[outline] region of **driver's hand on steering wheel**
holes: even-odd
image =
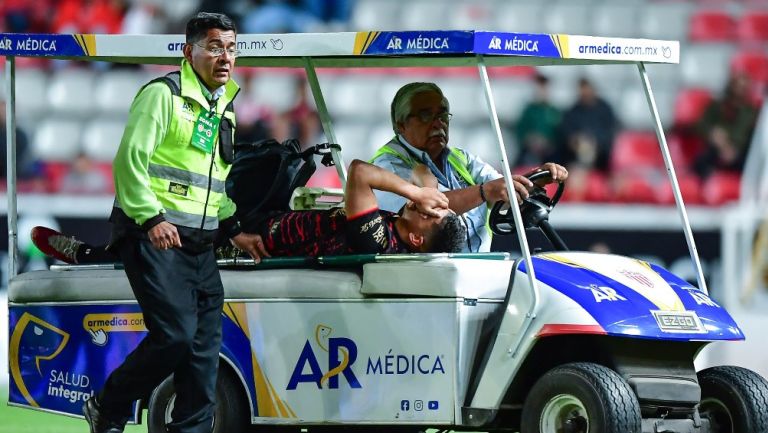
[[[525,176],[529,176],[535,173],[542,171],[550,171],[550,178],[545,178],[537,182],[537,186],[543,187],[547,184],[555,182],[564,182],[568,177],[568,172],[566,168],[558,164],[551,162],[547,162],[536,169],[532,171],[525,174]]]
[[[509,202],[509,199],[504,178],[500,178],[483,184],[483,190],[488,202],[494,203],[500,201]],[[524,199],[528,198],[529,194],[529,188],[534,187],[533,183],[524,176],[520,175],[513,175],[513,186],[518,204],[521,204]]]

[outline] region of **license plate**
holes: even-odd
[[[707,333],[700,319],[694,311],[660,311],[651,311],[654,316],[661,331],[669,333]]]

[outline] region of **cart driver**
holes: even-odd
[[[390,172],[363,161],[355,160],[350,166],[343,209],[278,212],[264,215],[258,231],[267,252],[272,256],[315,256],[345,254],[423,252],[460,252],[465,244],[466,230],[458,217],[450,210],[447,197],[437,190],[437,181],[425,165],[415,166],[410,183]],[[35,227],[31,234],[34,244],[47,255],[70,264],[112,263],[119,260],[102,246],[93,246],[45,227]],[[373,190],[389,191],[408,200],[399,214],[380,210]]]
[[[468,234],[462,251],[489,251],[491,244],[489,231],[486,226],[487,204],[509,200],[505,182],[500,173],[476,156],[458,147],[448,147],[451,116],[449,102],[435,83],[416,82],[407,84],[398,90],[391,104],[391,121],[395,135],[392,140],[377,151],[370,162],[396,174],[404,179],[410,178],[416,163],[427,165],[438,181],[440,190],[444,191],[449,200],[451,210],[460,215],[463,223],[467,228]],[[405,199],[385,191],[376,191],[380,209],[397,212],[405,203]],[[532,172],[547,170],[552,173],[551,180],[544,180],[539,186],[550,182],[563,181],[569,176],[565,167],[549,162]],[[524,176],[518,175],[512,177],[518,203],[528,196],[528,189],[534,185]]]

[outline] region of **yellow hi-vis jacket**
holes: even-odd
[[[218,228],[218,221],[234,215],[235,205],[225,194],[225,182],[233,158],[222,159],[220,134],[228,134],[229,152],[233,152],[235,119],[231,103],[239,91],[237,84],[230,79],[225,86],[225,91],[211,107],[203,92],[202,85],[188,62],[183,59],[180,72],[174,77],[177,83],[169,83],[169,78],[154,80],[143,87],[133,101],[128,122],[113,165],[116,194],[115,205],[137,224],[146,228],[163,220],[178,226],[211,230]],[[213,137],[213,149],[209,152],[192,145],[193,134],[199,116],[214,114],[222,118],[218,130]]]

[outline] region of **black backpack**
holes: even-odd
[[[327,166],[333,165],[330,149],[340,146],[326,143],[319,144],[302,151],[298,140],[290,139],[281,143],[273,139],[267,139],[251,143],[238,143],[235,147],[235,158],[226,182],[227,195],[234,201],[237,207],[236,215],[246,231],[252,230],[267,213],[278,211],[288,211],[290,198],[294,189],[305,185],[316,169],[314,155],[323,155],[322,163]]]

